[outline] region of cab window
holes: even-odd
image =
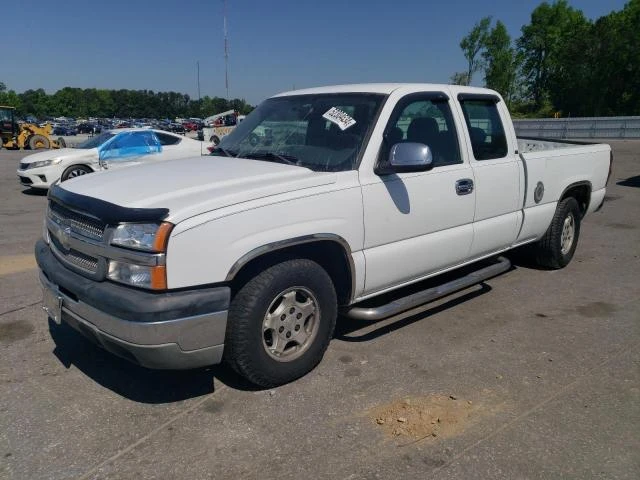
[[[159,141],[162,146],[170,145],[174,145],[180,143],[182,138],[175,136],[159,132],[156,131],[155,134]]]
[[[495,100],[491,99],[487,100],[483,99],[469,99],[461,101],[462,108],[469,133],[474,156],[476,160],[484,160],[497,159],[506,157],[508,150],[506,137],[504,129]]]
[[[412,95],[411,97],[399,102],[386,130],[384,147],[382,153],[382,160],[387,158],[390,149],[394,144],[404,142],[415,142],[427,145],[430,149],[432,154],[434,167],[462,163],[455,126],[447,99],[430,96],[429,97]]]

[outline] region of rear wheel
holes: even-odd
[[[61,181],[63,181],[90,173],[93,171],[89,167],[82,165],[74,165],[67,168],[63,173],[61,177]]]
[[[214,144],[216,146],[220,143],[220,139],[219,137],[214,135],[215,136],[210,137],[210,142]]]
[[[64,138],[63,137],[59,137],[57,140],[58,143],[60,148],[66,148],[66,142]]]
[[[42,149],[50,149],[50,142],[48,138],[43,135],[38,134],[34,134],[29,138],[28,145],[31,150]]]
[[[270,387],[284,384],[303,376],[314,368],[321,360],[333,334],[337,315],[337,303],[335,290],[331,279],[325,270],[315,262],[305,259],[295,259],[282,262],[266,269],[253,278],[240,289],[231,302],[225,342],[225,361],[242,376],[261,387]]]
[[[580,230],[581,212],[577,200],[572,196],[561,201],[558,205],[550,226],[544,236],[535,245],[536,262],[540,265],[548,268],[559,269],[564,267],[569,264],[575,252],[579,237]]]

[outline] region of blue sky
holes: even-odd
[[[228,0],[228,26],[230,50],[230,97],[245,99],[254,104],[275,93],[291,89],[331,84],[362,82],[423,82],[446,83],[453,72],[465,70],[466,63],[459,47],[460,40],[481,17],[489,15],[504,22],[513,38],[517,37],[540,0],[443,1],[343,0]],[[18,92],[41,87],[51,93],[65,86],[82,87],[144,89],[185,92],[197,99],[196,62],[200,62],[201,95],[225,97],[223,45],[223,0],[112,0],[101,2],[90,0],[57,2],[34,0],[30,15],[18,0],[3,2],[2,17],[13,21],[2,23],[2,37],[14,50],[0,64],[0,80]],[[625,0],[569,0],[572,6],[581,10],[591,19],[624,7]],[[479,73],[474,83],[482,81]]]

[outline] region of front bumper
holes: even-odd
[[[54,256],[46,243],[41,240],[36,243],[36,257],[40,270],[40,279],[44,287],[61,300],[61,320],[110,352],[145,367],[163,369],[188,369],[220,363],[222,358],[230,293],[229,287],[218,287],[158,293],[143,291],[108,282],[98,282],[86,278],[69,270]]]
[[[17,171],[18,178],[21,184],[24,186],[33,188],[48,189],[52,181],[52,176],[50,171],[47,171],[43,168],[35,168],[37,169],[21,170]]]

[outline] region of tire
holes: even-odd
[[[58,143],[60,148],[66,148],[66,142],[64,138],[63,137],[59,137],[57,140]]]
[[[220,138],[217,136],[213,136],[209,138],[210,142],[214,144],[215,146],[219,145],[220,141]]]
[[[33,150],[44,148],[43,149],[50,149],[50,142],[48,138],[43,135],[38,134],[34,134],[29,138],[28,143],[30,149]]]
[[[582,217],[578,203],[575,198],[570,197],[561,201],[558,205],[550,225],[544,236],[535,244],[536,263],[541,266],[553,269],[558,269],[563,268],[569,264],[575,252],[579,238],[581,217]]]
[[[61,182],[73,178],[84,175],[88,173],[92,173],[92,170],[88,167],[84,165],[72,165],[66,169],[63,173],[61,177]]]
[[[327,272],[316,262],[306,259],[292,259],[274,265],[264,270],[245,284],[233,298],[230,307],[225,342],[224,361],[238,373],[256,385],[267,388],[285,384],[301,377],[315,368],[322,358],[333,335],[337,316],[337,302],[335,288]]]

